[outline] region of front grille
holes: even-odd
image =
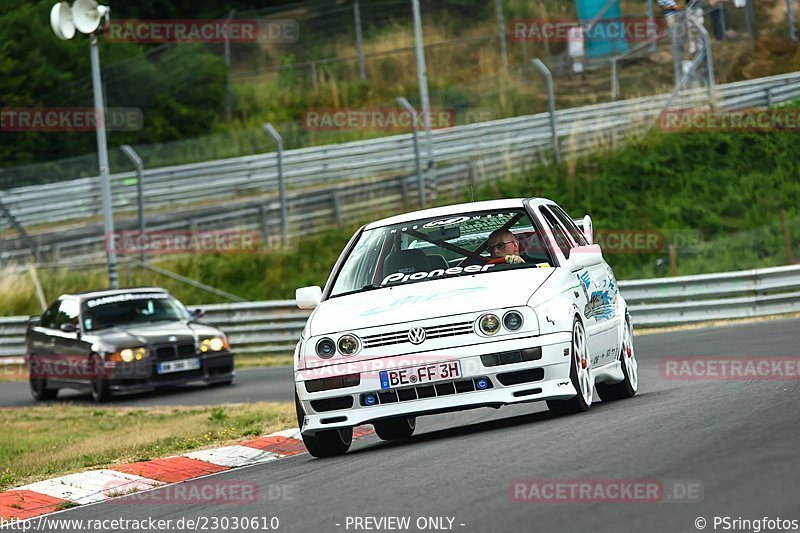
[[[481,357],[482,364],[487,367],[500,366],[498,365],[512,364],[522,362],[527,362],[542,359],[542,350],[540,346],[535,348],[516,350],[499,353],[483,355]]]
[[[426,340],[431,339],[469,334],[473,332],[473,321],[445,324],[423,328],[426,333]],[[371,348],[404,343],[409,342],[408,337],[409,329],[405,330],[375,335],[365,336],[363,339],[364,348]]]
[[[155,383],[172,381],[193,380],[204,379],[204,372],[202,368],[196,370],[176,372],[163,374],[158,374],[154,368],[150,381]]]
[[[517,385],[523,383],[539,381],[544,379],[544,368],[536,368],[534,369],[530,369],[512,372],[498,374],[497,378],[500,383],[505,386]]]
[[[350,375],[339,376],[309,380],[305,382],[305,387],[308,392],[318,392],[328,390],[358,386],[360,383],[360,374],[348,374]]]
[[[157,361],[168,361],[195,356],[196,352],[195,344],[191,341],[186,343],[181,343],[156,346],[152,349]]]
[[[352,396],[343,396],[341,397],[337,397],[319,400],[312,400],[310,403],[312,408],[317,412],[325,412],[343,409],[350,409],[353,405],[353,400]]]
[[[373,393],[365,393],[360,395],[360,406],[368,406],[365,400],[365,396],[376,395],[380,404],[384,404],[402,402],[448,395],[465,393],[492,389],[493,385],[491,380],[485,377],[477,377],[468,379],[453,381],[441,382],[429,385],[425,385],[378,391]],[[488,383],[486,389],[478,389],[477,384],[478,380],[484,380]]]

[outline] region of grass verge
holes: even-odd
[[[237,355],[235,359],[235,368],[240,369],[262,367],[292,366],[293,362],[293,356],[289,355],[266,355],[254,354],[252,355]],[[28,381],[28,376],[27,367],[23,364],[2,364],[0,367],[0,382],[23,381]]]
[[[237,355],[235,358],[235,367],[239,369],[257,367],[292,366],[294,360],[292,355],[271,355],[250,354],[246,355]]]
[[[255,403],[251,404],[235,404],[213,407],[162,407],[149,409],[63,405],[0,409],[0,468],[0,490],[79,471],[179,454],[198,449],[225,445],[292,427],[296,424],[294,406],[290,403]]]

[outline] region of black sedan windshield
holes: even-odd
[[[157,321],[169,321],[188,320],[190,315],[183,305],[168,294],[160,293],[130,293],[108,296],[87,301],[82,304],[82,318],[85,331],[94,331],[111,327],[122,324],[141,323],[147,323]]]

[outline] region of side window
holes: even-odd
[[[54,328],[53,322],[61,303],[60,301],[57,301],[49,307],[41,316],[40,321],[40,326],[47,328]]]
[[[560,206],[553,204],[549,206],[551,210],[567,230],[572,237],[575,243],[580,246],[584,246],[588,245],[588,242],[583,234],[574,222],[564,211]]]
[[[68,298],[61,301],[59,308],[52,321],[53,325],[51,327],[54,329],[59,329],[63,323],[70,323],[78,327],[79,306],[77,301]]]
[[[569,259],[569,251],[574,245],[561,225],[550,211],[546,209],[543,206],[538,209],[545,220],[557,244],[562,251],[565,257]]]

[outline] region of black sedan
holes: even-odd
[[[216,328],[196,321],[203,315],[202,310],[188,311],[185,306],[166,291],[159,288],[137,288],[103,291],[61,296],[40,317],[32,317],[26,332],[25,347],[32,395],[37,401],[54,399],[61,388],[90,389],[95,402],[106,401],[112,394],[150,391],[164,387],[172,387],[192,381],[200,381],[210,384],[232,384],[235,376],[234,356],[225,333]]]

